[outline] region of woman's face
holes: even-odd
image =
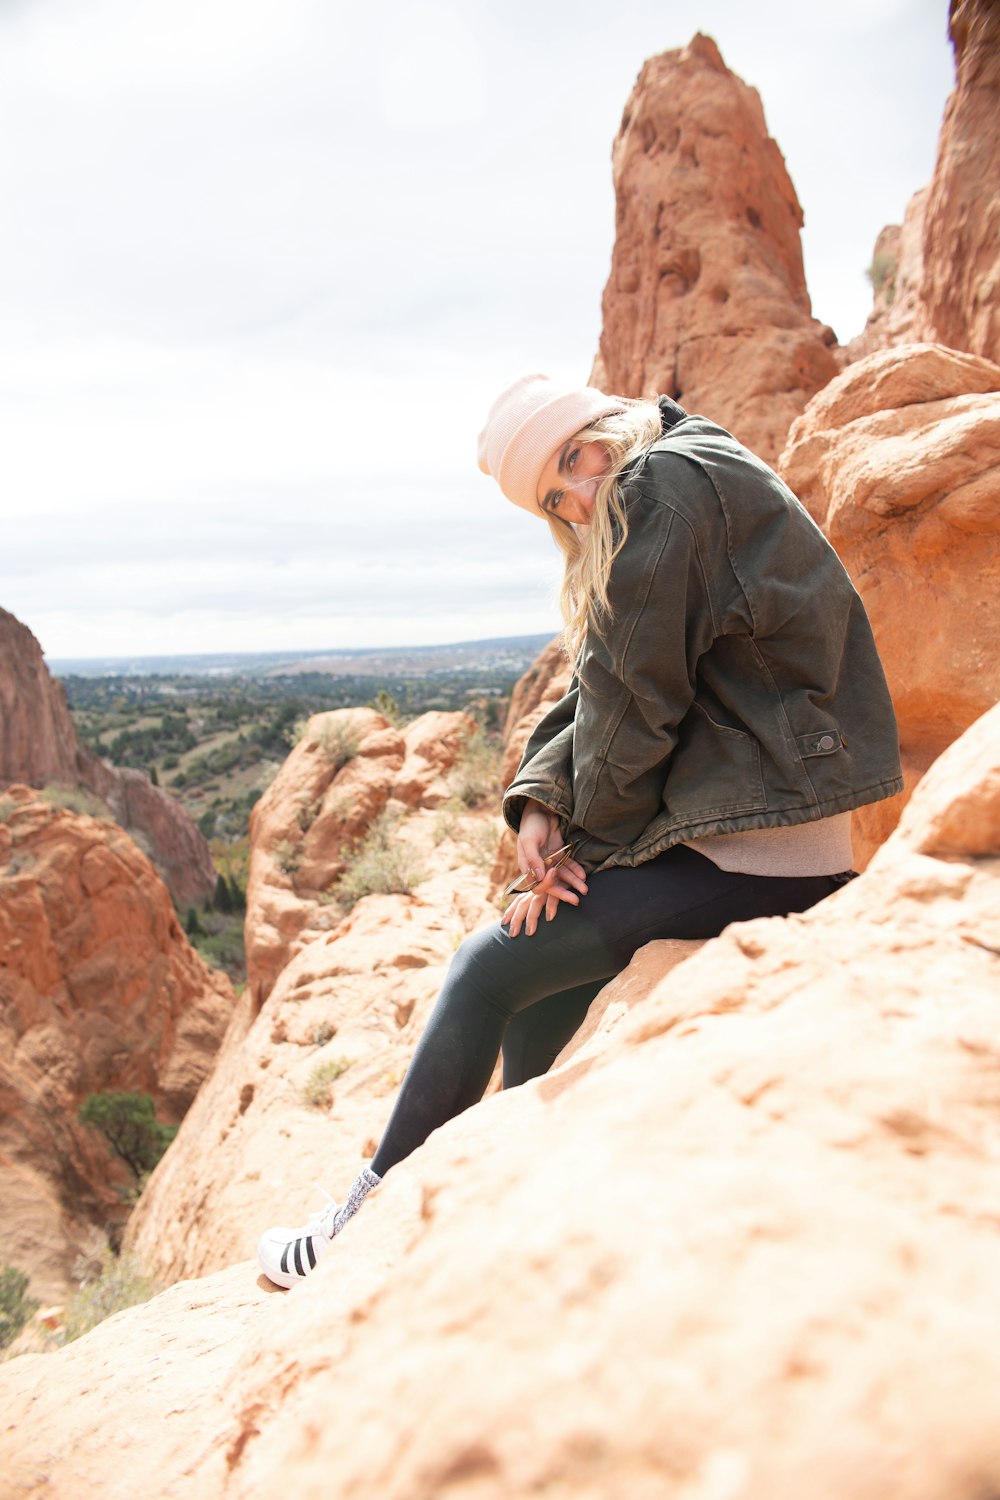
[[[540,509],[545,513],[578,525],[590,524],[594,506],[597,487],[610,468],[610,460],[606,449],[599,441],[581,442],[578,436],[573,436],[560,446],[545,464],[538,482],[537,499]]]

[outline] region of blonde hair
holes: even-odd
[[[658,405],[648,401],[633,401],[620,411],[601,417],[575,435],[573,441],[602,443],[612,463],[609,471],[597,487],[592,521],[581,536],[571,523],[552,514],[545,514],[555,541],[566,561],[559,596],[566,650],[575,667],[579,665],[588,628],[600,629],[612,616],[607,590],[613,563],[628,538],[628,526],[621,484],[621,474],[661,436],[661,414]]]

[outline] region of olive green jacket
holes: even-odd
[[[535,799],[557,814],[586,869],[639,864],[678,842],[717,834],[813,821],[891,796],[902,788],[895,716],[865,609],[840,561],[806,511],[776,475],[724,430],[663,400],[665,434],[643,457],[624,484],[629,535],[611,570],[609,622],[589,632],[579,670],[566,696],[543,718],[528,741],[518,773],[504,796],[504,817],[516,830],[526,797]]]

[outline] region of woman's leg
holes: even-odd
[[[637,948],[658,937],[709,938],[734,921],[804,910],[836,888],[839,877],[775,878],[726,873],[695,851],[678,846],[634,869],[612,869],[590,877],[588,894],[577,907],[562,904],[553,923],[541,922],[535,935],[511,938],[498,922],[472,935],[460,946],[410,1065],[371,1168],[379,1177],[423,1143],[430,1132],[480,1099],[490,1078],[509,1022],[518,1014],[548,997],[587,986],[598,988],[626,965]]]
[[[517,1024],[512,1045],[521,1045],[520,1067],[526,1077],[543,1068],[545,1057],[558,1040],[557,1052],[581,1022],[594,992],[625,966],[637,948],[658,937],[713,937],[731,922],[804,910],[837,888],[847,876],[783,879],[727,874],[693,850],[677,847],[635,869],[610,870],[589,878],[589,892],[578,907],[562,905],[553,924],[542,922],[534,936],[511,939],[498,922],[471,937],[459,949],[402,1085],[385,1134],[370,1167],[363,1168],[342,1206],[332,1204],[299,1229],[275,1228],[264,1232],[257,1251],[264,1274],[280,1286],[291,1286],[308,1275],[387,1170],[422,1144],[432,1130],[480,1099],[490,1078],[507,1026]],[[541,1008],[537,1027],[520,1020],[532,1007]]]
[[[607,981],[602,979],[549,996],[515,1015],[506,1027],[502,1041],[503,1089],[509,1089],[546,1073],[559,1054],[576,1033],[585,1018],[592,1002]]]

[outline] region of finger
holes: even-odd
[[[536,932],[540,913],[545,904],[545,898],[534,894],[530,897],[524,924],[525,935],[532,936]]]
[[[547,922],[551,922],[557,914],[559,906],[559,900],[554,893],[550,893],[545,904],[545,916]]]

